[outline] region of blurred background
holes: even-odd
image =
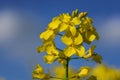
[[[120,58],[120,50],[119,52],[120,46],[120,4],[119,6],[120,1],[118,0],[0,0],[0,80],[32,80],[31,76],[32,72],[32,71],[37,63],[39,63],[46,68],[50,68],[53,66],[44,64],[41,55],[36,52],[36,48],[41,44],[41,40],[39,38],[39,34],[43,31],[44,31],[51,19],[61,13],[71,12],[77,8],[80,12],[85,11],[87,11],[89,17],[93,18],[94,22],[93,24],[97,30],[100,35],[100,40],[93,43],[97,45],[97,48],[94,50],[103,56],[103,63],[113,67],[120,68],[120,62],[119,64]],[[76,63],[72,62],[71,61],[70,65],[76,65],[75,68],[77,68],[81,66],[81,65],[85,65],[89,64],[90,66],[94,66],[94,62],[91,63],[82,61],[77,61]]]

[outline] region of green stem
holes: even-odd
[[[80,59],[84,58],[82,57],[73,57],[75,58],[71,58],[71,60]]]
[[[66,61],[66,80],[70,80],[68,79],[69,77],[68,73],[69,71],[69,58],[67,58]]]

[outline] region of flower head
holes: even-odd
[[[57,16],[52,19],[51,21],[48,25],[47,29],[43,32],[40,35],[41,40],[42,38],[43,44],[43,45],[38,47],[37,50],[39,52],[44,52],[44,50],[47,54],[44,57],[45,62],[50,64],[57,60],[61,63],[65,63],[64,59],[63,61],[60,55],[60,51],[57,47],[56,49],[56,45],[54,41],[54,40],[57,35],[59,35],[59,33],[62,33],[61,37],[61,41],[66,45],[66,48],[63,49],[62,52],[64,56],[64,58],[69,57],[73,56],[71,55],[76,55],[80,57],[85,58],[85,59],[91,57],[91,55],[94,53],[90,51],[91,49],[93,52],[94,48],[93,46],[88,52],[87,50],[87,54],[86,55],[85,46],[84,48],[83,43],[85,43],[89,44],[95,40],[96,38],[98,41],[99,37],[96,31],[96,30],[93,26],[93,24],[92,26],[93,20],[91,18],[87,17],[87,12],[84,12],[78,13],[78,9],[75,10],[71,13],[73,14],[68,13],[64,13]]]

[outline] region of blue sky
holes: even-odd
[[[120,1],[118,0],[0,0],[0,80],[32,80],[31,78],[31,74],[34,67],[36,63],[39,63],[45,67],[51,68],[53,66],[44,64],[41,55],[36,52],[36,47],[41,44],[41,39],[40,41],[39,36],[40,32],[42,32],[53,17],[59,15],[60,13],[71,12],[72,10],[79,9],[80,13],[82,11],[86,11],[88,12],[88,16],[94,19],[94,25],[99,33],[100,35],[100,40],[98,41],[94,41],[97,46],[97,47],[95,51],[102,55],[103,57],[103,62],[107,64],[115,67],[120,68],[120,62],[119,64],[120,58],[120,30],[120,7],[119,5]],[[79,63],[70,63],[79,66],[79,64],[81,64],[81,62],[77,62]],[[84,65],[88,64],[86,63],[82,63]]]

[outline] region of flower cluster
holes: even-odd
[[[73,55],[78,55],[76,56],[87,58],[88,54],[86,55],[85,48],[82,44],[84,43],[82,42],[89,44],[96,39],[97,39],[98,41],[99,37],[95,29],[92,24],[92,22],[93,22],[91,18],[87,17],[87,12],[82,12],[79,14],[78,15],[78,11],[77,9],[71,13],[73,14],[71,15],[68,13],[61,14],[58,16],[54,17],[50,23],[48,25],[47,29],[43,32],[40,34],[40,37],[43,41],[43,45],[38,47],[37,50],[39,52],[47,51],[45,52],[48,54],[44,56],[44,59],[46,63],[53,63],[56,59],[60,60],[61,57],[60,54],[65,55],[62,57],[66,58],[64,57],[71,57]],[[61,40],[66,46],[66,47],[61,53],[56,46],[54,40],[57,35],[61,35]],[[93,53],[95,51],[91,51],[93,52],[91,53],[89,51],[89,54],[94,54]],[[90,49],[91,50],[92,46]],[[63,33],[64,31],[64,35]],[[90,55],[89,56],[90,58]]]
[[[99,38],[99,36],[96,30],[92,24],[93,22],[93,20],[87,16],[87,12],[83,12],[79,13],[78,9],[75,10],[71,13],[73,14],[68,13],[64,13],[57,16],[53,18],[51,22],[48,25],[45,31],[40,34],[40,39],[42,39],[43,44],[41,45],[37,48],[37,52],[42,53],[42,52],[46,52],[46,55],[44,55],[44,60],[47,64],[51,64],[56,61],[57,61],[62,64],[67,64],[67,62],[71,60],[73,55],[77,56],[77,58],[82,58],[86,60],[86,59],[91,58],[96,62],[101,63],[101,61],[102,57],[94,52],[95,47],[96,47],[95,45],[91,46],[88,50],[86,50],[84,45],[82,44],[86,43],[89,44],[93,42],[94,40],[98,40]],[[61,37],[61,41],[67,46],[62,50],[60,48],[56,47],[55,41],[54,41],[56,36],[60,36]],[[80,73],[77,75],[80,76],[87,75],[88,73],[88,68],[82,68]],[[39,76],[35,78],[41,78]],[[43,73],[42,76],[45,76]]]

